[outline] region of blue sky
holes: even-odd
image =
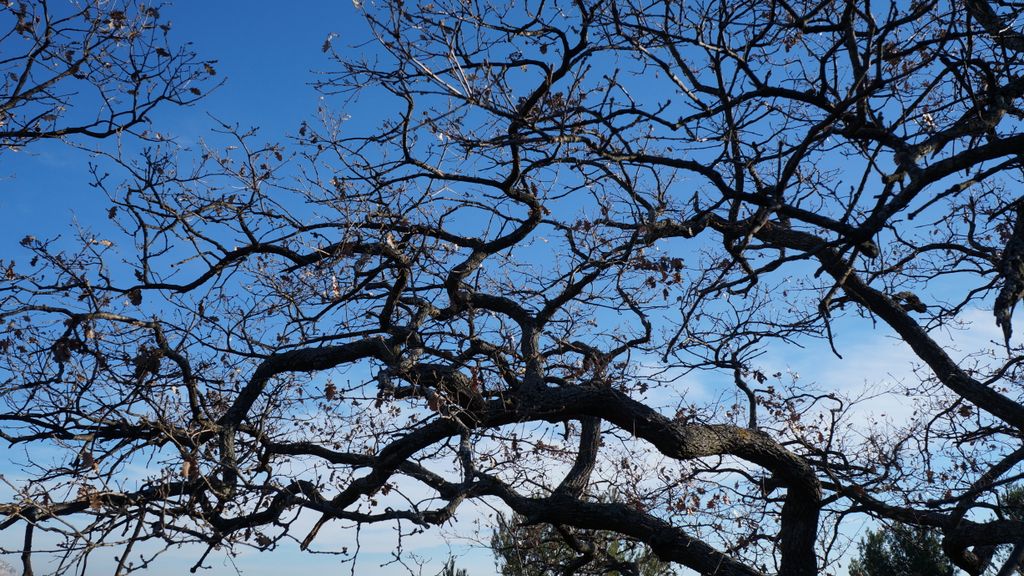
[[[192,108],[161,108],[153,117],[153,127],[187,145],[208,137],[217,120],[245,128],[256,127],[266,141],[283,141],[287,135],[295,133],[303,120],[313,120],[321,98],[310,84],[317,72],[333,67],[321,48],[329,34],[336,34],[332,45],[339,53],[358,56],[361,49],[349,47],[367,41],[368,34],[362,18],[352,3],[318,0],[292,4],[263,0],[225,0],[214,2],[179,2],[163,9],[163,15],[173,21],[172,43],[190,41],[201,58],[216,60],[217,80],[224,83]],[[0,259],[19,258],[18,240],[28,235],[46,238],[68,233],[73,221],[88,227],[103,226],[107,207],[101,193],[89,186],[89,154],[57,142],[42,141],[20,152],[5,152],[0,167]],[[335,556],[301,554],[295,545],[285,543],[278,551],[267,553],[244,552],[238,558],[210,555],[211,574],[234,573],[234,566],[249,576],[277,575],[297,571],[301,573],[349,574],[351,566],[341,565]],[[391,526],[364,528],[361,540],[363,551],[354,573],[386,576],[410,573],[401,565],[378,566],[389,561],[395,542]],[[406,541],[406,548],[428,563],[422,574],[434,575],[451,550],[440,534],[471,536],[475,531],[471,520]],[[203,551],[199,547],[168,551],[147,573],[157,576],[184,574]],[[490,550],[455,547],[454,554],[465,555],[458,564],[470,570],[472,576],[487,576],[495,572]],[[15,481],[18,473],[3,461],[23,461],[22,450],[0,446],[0,472]],[[98,554],[90,571],[112,573],[114,550]],[[16,549],[23,533],[18,528],[0,533],[0,546]],[[327,530],[321,538],[334,538],[354,546],[354,531]],[[47,573],[46,557],[36,560],[36,571]],[[17,556],[0,557],[11,565],[19,565]],[[82,142],[108,148],[115,142]],[[10,496],[9,489],[0,485],[0,496]],[[419,569],[409,558],[408,567]]]
[[[314,117],[319,96],[310,84],[316,71],[330,68],[329,58],[320,51],[326,36],[334,32],[336,49],[365,40],[367,33],[360,15],[350,2],[310,1],[292,5],[264,0],[247,1],[227,0],[207,3],[183,2],[164,8],[164,16],[173,21],[172,42],[191,42],[201,58],[217,60],[217,79],[225,83],[193,107],[183,108],[162,107],[152,117],[154,129],[170,134],[184,144],[194,143],[217,125],[213,118],[245,127],[258,126],[267,140],[277,140],[295,132],[302,121]],[[40,142],[19,153],[5,152],[0,169],[0,241],[6,254],[12,244],[29,233],[43,238],[64,231],[73,215],[83,222],[101,222],[104,206],[88,199],[95,192],[88,187],[87,154],[73,151],[60,142]],[[109,142],[82,142],[87,145],[112,146]]]
[[[348,48],[367,41],[367,31],[358,10],[348,1],[311,1],[290,4],[261,0],[201,3],[182,1],[164,11],[174,22],[174,42],[191,41],[202,58],[217,60],[218,77],[224,84],[194,107],[179,109],[164,108],[154,116],[154,126],[187,144],[208,136],[218,120],[243,127],[258,126],[265,140],[278,141],[295,132],[301,122],[312,118],[321,102],[319,94],[309,85],[317,71],[333,67],[320,48],[329,34],[338,34],[333,46],[343,54],[359,55],[360,48]],[[88,154],[55,142],[41,142],[20,153],[5,152],[0,169],[0,258],[18,257],[17,243],[23,236],[51,237],[66,231],[73,220],[89,226],[106,222],[106,207],[98,191],[88,186]],[[908,351],[892,338],[880,338],[862,323],[837,326],[846,360],[841,363],[817,342],[797,357],[771,349],[762,362],[772,370],[788,370],[807,380],[846,390],[911,377]],[[489,576],[495,573],[490,551],[481,546],[474,548],[463,546],[476,537],[474,520],[485,518],[487,507],[467,509],[466,519],[405,542],[406,549],[430,562],[421,573],[434,575],[451,550],[441,535],[455,536],[454,552],[472,576]],[[232,560],[212,555],[213,574],[232,573],[232,562],[246,575],[265,575],[298,572],[350,573],[332,556],[300,554],[294,545],[287,545],[273,553],[248,552]],[[392,526],[380,525],[362,531],[363,553],[354,573],[387,576],[410,573],[408,568],[395,564],[384,566],[395,543]],[[977,313],[977,329],[957,342],[966,351],[980,349],[999,336],[988,312]],[[189,548],[168,553],[149,574],[182,574],[202,551]],[[373,102],[365,99],[348,110],[343,102],[325,102],[337,112],[351,115],[353,128],[374,115]],[[713,379],[692,378],[687,381],[697,397],[710,398],[732,388]],[[910,408],[886,396],[865,409],[905,414]],[[0,532],[0,545],[16,549],[21,532]],[[354,539],[353,531],[325,530],[325,538]],[[5,459],[0,446],[0,463]],[[36,567],[45,572],[44,562]]]

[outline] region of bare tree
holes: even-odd
[[[172,47],[166,40],[171,25],[160,18],[159,5],[130,1],[90,0],[82,2],[22,1],[5,0],[0,7],[0,150],[17,149],[36,140],[74,136],[103,138],[134,129],[145,123],[150,113],[161,103],[190,104],[201,97],[201,80],[216,73],[211,62],[202,62],[187,48]]]
[[[442,2],[364,7],[377,46],[362,59],[337,55],[337,73],[321,77],[324,94],[386,108],[375,131],[351,134],[340,115],[300,127],[291,152],[231,127],[232,146],[205,148],[189,164],[168,144],[121,162],[123,185],[97,174],[121,235],[83,234],[78,250],[27,237],[31,267],[8,266],[2,293],[3,437],[12,444],[59,448],[31,458],[31,472],[0,528],[46,529],[65,538],[62,571],[78,570],[99,543],[123,546],[119,573],[149,566],[130,558],[139,543],[271,548],[285,540],[353,557],[352,544],[318,537],[324,524],[394,523],[403,535],[447,522],[469,500],[500,501],[529,523],[614,532],[702,575],[812,575],[832,570],[861,515],[939,531],[948,558],[972,575],[988,569],[996,546],[1024,542],[1024,523],[1003,513],[998,495],[1024,475],[1022,355],[1010,318],[1024,291],[1024,227],[1020,197],[1022,68],[1021,6],[1012,2],[926,0],[907,3],[753,1]],[[839,355],[850,341],[837,328],[894,334],[914,357],[918,379],[890,393],[914,399],[915,415],[877,428],[851,417],[851,400],[829,386],[767,373],[756,360],[764,351],[820,344]],[[941,338],[980,308],[992,309],[1005,337],[981,355],[965,357]],[[736,392],[719,403],[688,400],[688,378],[723,378]],[[139,480],[126,467],[147,462],[152,473]],[[312,531],[295,529],[298,517],[319,517]]]

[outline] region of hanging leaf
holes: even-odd
[[[333,39],[337,37],[337,33],[331,32],[333,33],[328,34],[321,47],[322,52],[324,53],[328,52],[331,48]],[[360,4],[355,7],[360,9]],[[354,0],[354,4],[357,4],[356,0]]]

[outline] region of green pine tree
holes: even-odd
[[[936,531],[902,524],[894,524],[875,531],[869,531],[858,546],[859,556],[850,563],[849,576],[953,576],[956,572],[956,568],[943,552],[940,537]]]
[[[491,540],[491,545],[501,576],[545,576],[568,573],[580,576],[671,576],[675,574],[668,564],[661,561],[645,546],[608,532],[584,530],[561,531],[555,526],[526,524],[525,519],[518,515],[508,517],[499,514],[496,528]]]
[[[455,558],[450,556],[441,572],[439,572],[437,576],[468,576],[468,571],[460,568],[456,568],[455,563]]]

